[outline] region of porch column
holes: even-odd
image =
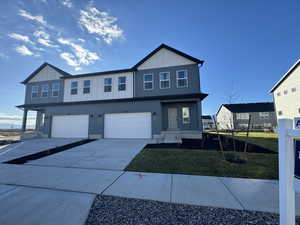
[[[39,111],[37,111],[36,118],[36,123],[35,130],[39,130],[40,129],[41,119],[41,112]]]
[[[23,115],[22,128],[22,132],[25,132],[26,130],[27,115],[28,109],[24,109]]]

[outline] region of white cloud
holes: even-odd
[[[61,3],[65,6],[69,8],[72,8],[73,6],[73,2],[72,4],[71,0],[63,0]]]
[[[28,36],[15,33],[12,33],[8,35],[9,37],[14,39],[26,42],[32,44],[34,44],[30,39]]]
[[[64,45],[70,46],[70,47],[74,54],[68,53],[61,53],[61,57],[66,60],[69,65],[75,67],[77,67],[81,65],[89,65],[100,59],[100,58],[97,54],[97,53],[89,51],[89,50],[84,48],[80,45],[73,43],[71,40],[60,38],[59,37],[58,42]]]
[[[40,30],[36,31],[32,34],[36,37],[39,38],[49,39],[50,37],[50,35],[44,31]]]
[[[51,40],[47,39],[39,38],[36,40],[41,44],[45,46],[55,48],[60,47],[57,45],[53,44]]]
[[[83,42],[85,42],[85,40],[81,38],[78,38],[78,41]]]
[[[0,113],[0,126],[4,128],[9,128],[14,127],[12,128],[18,127],[19,129],[22,124],[22,122],[23,116],[21,115],[10,114],[4,113]],[[35,123],[35,115],[29,115],[28,113],[27,122],[27,127],[31,128],[34,127]]]
[[[16,52],[17,52],[22,55],[34,56],[39,57],[40,55],[33,52],[24,45],[19,45],[21,46],[18,46],[15,48]]]
[[[19,15],[26,18],[37,22],[41,24],[46,26],[47,24],[47,23],[41,15],[35,16],[32,15],[28,12],[26,10],[20,9],[19,11]]]
[[[111,44],[113,40],[119,38],[123,37],[123,30],[116,24],[117,20],[117,18],[110,16],[107,12],[101,11],[94,7],[91,7],[86,10],[80,10],[80,16],[79,23],[90,33],[99,35],[106,43]]]

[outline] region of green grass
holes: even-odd
[[[251,178],[264,179],[278,179],[278,161],[277,159],[278,155],[274,154],[251,153],[247,153],[248,163],[240,164],[232,163],[222,160],[220,152],[212,150],[200,150],[178,149],[152,149],[148,148],[141,151],[127,167],[125,170],[132,171],[162,173],[190,174],[193,175],[219,176],[230,177]],[[237,153],[242,157],[244,153]],[[232,152],[226,152],[226,154],[232,154]]]
[[[273,133],[263,132],[250,132],[249,135],[248,140],[246,137],[246,132],[235,132],[234,134],[234,138],[239,140],[246,141],[247,139],[247,142],[264,148],[271,150],[275,152],[278,152],[278,139],[277,134]],[[219,133],[223,135],[231,136],[231,133],[227,133],[221,132]]]

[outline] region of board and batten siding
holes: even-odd
[[[233,128],[233,116],[232,112],[225,107],[223,106],[221,106],[221,108],[218,113],[216,117],[217,123],[218,128],[222,130],[231,129]]]
[[[60,79],[63,75],[59,73],[54,69],[51,67],[47,65],[37,74],[31,79],[28,82],[28,83],[37,82],[47,81],[56,80]]]
[[[163,48],[157,52],[142,64],[136,69],[140,70],[144,70],[149,69],[166,67],[177,66],[183,65],[196,64],[196,63],[171,51],[167,49]]]
[[[300,114],[298,110],[300,109],[300,100],[299,102],[300,96],[300,68],[299,66],[274,90],[273,95],[275,106],[277,117],[277,119],[288,118],[292,119],[296,117],[300,117]],[[278,111],[282,111],[282,115],[279,115]],[[296,89],[293,93],[292,90],[293,88],[297,88]],[[276,95],[280,92],[280,96]],[[283,92],[287,91],[287,93],[286,94]]]
[[[84,101],[97,100],[115,99],[128,98],[133,98],[133,72],[128,72],[126,73],[121,73],[109,75],[90,76],[77,78],[65,79],[64,84],[65,88],[64,89],[64,102]],[[124,75],[126,78],[126,90],[122,91],[118,91],[118,77],[123,77]],[[104,78],[112,78],[112,92],[104,92]],[[78,93],[75,95],[71,95],[71,82],[76,81],[78,82]],[[83,86],[85,80],[90,80],[90,93],[83,94]]]

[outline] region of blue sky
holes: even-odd
[[[205,60],[205,64],[201,69],[201,83],[202,91],[210,94],[203,103],[203,113],[212,114],[216,112],[220,104],[227,102],[230,95],[234,95],[236,102],[272,101],[271,95],[267,92],[272,86],[300,56],[300,31],[299,27],[300,15],[298,11],[300,5],[300,1],[268,1],[254,0],[250,1],[224,0],[191,1],[157,0],[149,1],[135,0],[119,1],[40,0],[12,0],[1,2],[0,15],[0,66],[1,70],[0,95],[0,123],[18,120],[22,112],[14,107],[24,102],[24,87],[19,83],[45,61],[51,63],[72,74],[127,68],[133,65],[151,51],[162,43],[167,44],[197,58]]]

